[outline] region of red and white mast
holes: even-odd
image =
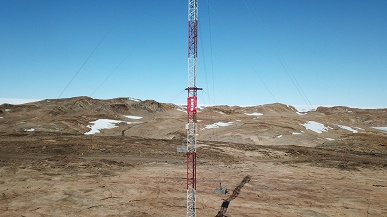
[[[197,81],[197,62],[198,28],[198,0],[188,0],[188,86],[186,89],[188,93],[187,101],[187,105],[188,121],[186,127],[187,133],[187,137],[185,143],[187,173],[186,180],[187,198],[186,217],[196,217],[196,164],[197,156],[196,158],[197,116],[197,91],[202,89],[197,87],[196,83]]]

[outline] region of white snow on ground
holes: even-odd
[[[128,99],[136,102],[139,102],[141,100],[129,97]]]
[[[0,117],[0,118],[4,118],[2,117]]]
[[[91,125],[86,126],[91,129],[90,131],[85,133],[85,135],[100,133],[101,128],[102,129],[110,129],[115,128],[118,126],[115,124],[121,123],[122,121],[107,119],[99,119],[97,120],[89,123],[93,124]]]
[[[186,107],[186,105],[183,105],[177,104],[178,108],[175,109],[182,112],[187,112]]]
[[[331,138],[324,138],[329,141],[333,141],[335,139]]]
[[[226,123],[222,122],[218,122],[213,124],[207,125],[206,126],[206,127],[201,130],[207,129],[211,129],[216,128],[229,126],[233,124],[235,122],[230,122]]]
[[[31,129],[25,129],[26,132],[32,132],[36,130],[33,128],[29,128]]]
[[[127,124],[139,124],[144,122],[124,122]]]
[[[342,125],[338,125],[340,128],[350,131],[354,133],[358,133],[358,131],[353,129],[353,128],[346,126]]]
[[[262,116],[263,114],[262,113],[255,112],[253,113],[252,113],[248,114],[250,113],[245,113],[245,115],[254,116]]]
[[[2,104],[6,103],[16,105],[28,103],[32,102],[41,101],[38,99],[21,99],[5,98],[0,98],[0,104]]]
[[[299,111],[297,112],[307,112],[314,111],[321,105],[294,105],[296,106],[292,106],[297,110]]]
[[[292,132],[292,135],[301,135],[301,133],[299,132]]]
[[[278,135],[277,138],[280,138],[284,135]]]
[[[372,128],[384,131],[387,131],[387,127],[372,127]]]
[[[307,129],[315,132],[321,134],[322,132],[326,132],[328,131],[328,127],[327,127],[323,124],[313,121],[308,121],[308,122],[304,124],[300,124],[303,126]]]
[[[182,112],[186,112],[187,111],[183,108],[180,108],[180,107],[175,110]]]
[[[125,117],[130,119],[134,119],[139,120],[137,119],[141,119],[144,117],[139,116],[135,116],[127,115]]]
[[[125,121],[123,121],[107,119],[99,119],[90,123],[91,125],[86,126],[92,130],[83,134],[88,135],[99,133],[100,133],[100,130],[105,129],[110,129],[118,127],[117,124],[124,122]],[[125,122],[127,124],[134,124],[139,123],[141,122]]]

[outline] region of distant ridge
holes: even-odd
[[[328,107],[319,107],[314,110],[306,112],[299,112],[294,106],[277,103],[245,107],[224,105],[210,106],[199,106],[200,118],[198,122],[198,133],[200,141],[207,142],[212,141],[264,145],[292,145],[314,147],[329,144],[335,145],[352,144],[361,141],[362,147],[366,144],[369,149],[378,149],[381,144],[387,144],[387,109],[359,109],[342,106]],[[183,107],[174,104],[158,102],[154,100],[142,100],[125,97],[110,99],[95,99],[84,96],[79,97],[41,100],[18,105],[8,104],[10,102],[22,103],[22,100],[12,100],[0,105],[0,134],[11,134],[15,133],[24,134],[55,133],[81,135],[89,132],[93,126],[102,123],[108,124],[109,128],[99,127],[98,132],[91,134],[98,136],[120,136],[153,139],[177,139],[181,142],[186,137],[183,126],[187,117],[187,113]],[[141,117],[141,120],[133,120],[132,117]]]

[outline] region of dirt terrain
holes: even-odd
[[[185,156],[175,150],[185,137],[184,125],[187,117],[184,109],[177,105],[123,98],[108,100],[98,100],[85,97],[67,99],[48,100],[20,105],[0,104],[0,216],[165,216],[185,216],[186,195],[185,188]],[[231,202],[227,212],[227,216],[387,216],[387,132],[383,130],[387,125],[387,109],[358,109],[345,107],[321,108],[302,114],[290,106],[279,104],[249,107],[225,106],[202,107],[198,112],[198,121],[197,216],[215,216],[219,210],[222,202],[228,195],[215,195],[215,189],[220,183],[231,192],[247,174],[251,176],[251,181],[244,186],[239,196]],[[119,120],[112,129],[100,129],[99,133],[84,135],[92,129],[92,122],[101,119]]]

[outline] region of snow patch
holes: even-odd
[[[1,120],[3,117],[0,117]]]
[[[322,132],[326,132],[328,131],[328,127],[327,127],[323,124],[313,121],[308,121],[308,122],[304,124],[300,124],[303,126],[308,130],[310,130],[317,133],[321,134]]]
[[[335,139],[331,138],[324,138],[329,141],[333,141]]]
[[[292,132],[292,135],[301,135],[301,133],[299,132]]]
[[[134,119],[139,120],[137,119],[141,119],[144,117],[138,116],[125,115],[125,117],[130,119]]]
[[[387,131],[387,127],[372,127],[372,128],[384,131]]]
[[[29,128],[31,129],[25,129],[26,132],[32,132],[36,130],[33,128]]]
[[[318,105],[297,105],[293,106],[297,111],[303,113],[307,112],[314,111],[320,106]]]
[[[278,135],[277,138],[280,138],[284,135]]]
[[[128,99],[136,102],[139,102],[141,100],[129,97]]]
[[[115,124],[121,123],[122,121],[107,119],[99,119],[97,120],[89,123],[93,124],[91,125],[86,126],[92,130],[83,134],[87,135],[93,134],[100,133],[100,130],[105,129],[110,129],[115,128],[118,126]]]
[[[144,122],[124,122],[127,124],[139,124]]]
[[[358,131],[350,127],[342,125],[338,125],[340,128],[350,131],[354,133],[358,133]]]
[[[245,113],[245,115],[254,116],[260,116],[264,115],[261,113],[255,112],[253,113]]]
[[[90,123],[91,125],[86,126],[92,130],[83,134],[88,135],[99,133],[100,133],[100,130],[105,129],[110,129],[118,127],[117,124],[122,123],[131,124],[135,124],[140,123],[142,122],[126,122],[118,120],[104,119],[99,119]]]
[[[186,112],[186,110],[182,108],[178,108],[175,110],[182,112]]]
[[[233,124],[235,122],[227,122],[229,123],[222,122],[218,122],[213,124],[208,125],[204,126],[206,127],[201,130],[207,129],[211,129],[216,128],[229,126]]]

